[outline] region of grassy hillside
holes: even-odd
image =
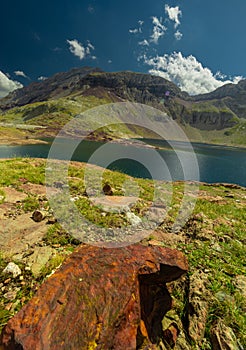
[[[50,101],[32,103],[21,107],[16,107],[0,114],[0,121],[1,131],[4,135],[3,139],[7,142],[8,136],[13,139],[18,134],[26,136],[30,138],[54,137],[64,125],[75,116],[85,111],[98,106],[113,102],[117,102],[117,98],[112,94],[105,90],[101,89],[93,90],[94,95],[81,95],[81,93],[75,93],[67,97],[49,100]],[[226,106],[216,106],[208,102],[185,103],[185,113],[181,118],[182,110],[178,100],[169,102],[167,106],[170,110],[171,115],[177,116],[176,120],[192,142],[200,142],[242,146],[246,146],[246,123],[245,119],[238,119]],[[141,135],[145,137],[155,137],[149,131],[140,131],[138,127],[135,128],[116,124],[110,128],[105,128],[93,136],[99,138],[108,137],[112,138],[119,137],[129,138]],[[232,117],[234,125],[225,128],[205,130],[195,127],[190,120],[195,115],[198,120],[202,116],[207,115],[206,118],[214,120],[222,114],[224,113]],[[24,132],[19,130],[22,124],[31,130]],[[94,125],[84,124],[86,130],[94,129]],[[100,120],[100,116],[95,113],[95,121]],[[121,121],[116,117],[111,124]],[[12,128],[4,131],[4,127],[11,127]],[[84,126],[80,122],[81,129]],[[41,126],[44,128],[37,128]]]
[[[174,310],[163,319],[163,324],[176,320],[181,332],[175,349],[211,349],[212,334],[215,327],[222,324],[233,333],[242,346],[246,346],[245,301],[245,264],[246,190],[238,186],[201,184],[195,208],[185,226],[175,233],[171,233],[171,227],[178,214],[183,195],[184,187],[182,182],[168,183],[159,183],[166,196],[171,195],[171,205],[163,222],[151,235],[142,241],[143,244],[167,246],[181,250],[189,258],[189,274],[181,280],[169,285],[174,301]],[[1,253],[0,262],[0,327],[4,326],[10,317],[14,315],[32,296],[39,285],[51,271],[53,271],[80,242],[75,239],[57,223],[53,221],[48,225],[44,225],[46,232],[41,241],[33,242],[31,247],[13,256],[4,248],[7,238],[0,242]],[[32,212],[37,208],[47,211],[49,219],[51,212],[45,193],[45,160],[19,159],[0,161],[0,213],[3,224],[30,219]],[[79,211],[96,225],[108,227],[127,227],[128,221],[126,213],[103,213],[101,207],[94,206],[85,194],[84,173],[84,164],[73,162],[69,168],[69,178],[70,194]],[[137,181],[140,190],[138,199],[130,211],[141,219],[153,201],[154,185],[151,180],[134,179],[126,175],[106,170],[103,176],[103,183],[111,186],[115,196],[124,196],[123,184]],[[26,264],[33,251],[42,247],[46,249],[51,248],[53,253],[42,268],[38,276],[34,276]],[[1,273],[9,261],[13,261],[21,268],[22,277],[14,278]],[[198,319],[198,328],[196,331],[196,322],[194,311],[196,309]],[[192,183],[188,195],[193,199]],[[194,283],[197,288],[197,292],[193,292]],[[192,312],[191,306],[196,308]],[[8,295],[12,295],[11,301]]]

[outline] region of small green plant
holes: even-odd
[[[24,199],[22,203],[22,207],[25,213],[26,212],[30,212],[34,210],[39,208],[39,203],[38,199],[34,196],[29,195],[26,199]]]

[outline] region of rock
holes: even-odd
[[[3,274],[7,274],[10,273],[14,276],[12,277],[15,278],[20,275],[22,274],[21,270],[18,265],[17,266],[14,262],[10,262],[2,272]]]
[[[46,211],[36,210],[35,210],[32,215],[33,220],[36,222],[40,222],[46,218],[48,213]]]
[[[174,322],[172,322],[167,329],[165,329],[163,333],[164,343],[166,343],[172,348],[174,347],[177,341],[178,336],[180,331],[176,323]]]
[[[220,291],[216,293],[215,296],[218,300],[222,302],[222,301],[226,301],[232,303],[234,300],[234,298],[228,294],[222,291]]]
[[[36,247],[31,255],[26,258],[26,263],[30,268],[34,276],[37,277],[45,266],[51,257],[53,255],[54,251],[51,247],[47,246],[42,246],[44,247]]]
[[[220,320],[217,325],[211,330],[211,339],[213,350],[243,350],[243,346],[238,342],[236,337],[233,331],[230,327],[225,326]]]
[[[126,215],[127,220],[129,221],[131,225],[136,226],[142,223],[142,222],[141,218],[136,215],[135,214],[131,212],[127,212]]]
[[[172,303],[171,298],[166,287],[166,283],[179,278],[188,268],[186,259],[181,252],[167,248],[159,247],[146,247],[140,244],[136,244],[125,248],[106,249],[87,245],[82,245],[68,257],[65,263],[50,277],[41,285],[36,294],[7,324],[4,328],[1,337],[3,349],[15,349],[20,348],[24,350],[35,349],[103,349],[132,350],[137,348],[137,338],[147,339],[150,348],[154,348],[152,343],[157,342],[162,336],[161,319],[170,308]],[[138,334],[142,329],[144,334]]]
[[[171,344],[170,339],[173,345],[174,343],[174,349],[177,350],[190,350],[190,343],[186,338],[186,337],[183,324],[181,320],[173,308],[172,310],[168,311],[163,320],[162,319],[162,324],[164,331],[164,343],[166,344],[168,343],[168,347],[166,348],[170,349]],[[165,338],[165,333],[166,329],[168,332],[166,332],[167,336],[173,335],[172,336],[169,340]],[[177,332],[177,334],[174,329],[174,334],[170,332],[169,334],[169,331],[172,331],[173,327],[171,326],[174,326]]]
[[[49,216],[47,223],[48,224],[54,224],[58,221],[57,220],[54,216],[50,217]]]
[[[189,296],[188,315],[189,325],[188,332],[191,339],[197,343],[199,343],[203,339],[204,335],[208,311],[209,306],[208,305],[209,294],[206,287],[207,278],[206,274],[200,271],[196,271],[193,275],[190,276],[189,289]]]
[[[20,289],[21,288],[17,287],[12,290],[10,290],[3,295],[4,297],[5,298],[11,301],[15,300],[16,297],[18,292]]]
[[[242,294],[245,299],[246,297],[246,276],[242,275],[237,275],[235,278],[235,279],[234,283],[237,290]]]
[[[108,184],[105,184],[103,187],[103,191],[105,195],[112,196],[113,195],[113,191],[112,187]]]

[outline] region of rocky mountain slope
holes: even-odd
[[[181,91],[175,84],[163,78],[140,73],[126,72],[109,73],[103,72],[98,68],[82,67],[63,73],[58,73],[42,82],[35,83],[11,93],[6,97],[0,100],[0,122],[22,122],[46,126],[60,127],[66,123],[71,117],[84,110],[101,104],[120,101],[131,101],[150,105],[165,112],[182,126],[191,140],[241,145],[245,143],[246,129],[246,80],[242,80],[237,84],[228,84],[208,94],[193,96]]]

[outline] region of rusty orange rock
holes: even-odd
[[[1,337],[1,343],[4,350],[20,349],[26,350],[97,349],[108,349],[127,350],[136,349],[137,334],[144,328],[147,332],[150,343],[156,343],[162,335],[161,319],[171,307],[171,298],[164,284],[179,278],[188,268],[187,261],[183,254],[176,250],[156,246],[146,247],[140,244],[137,244],[123,248],[108,249],[84,245],[80,246],[52,276],[42,284],[36,294],[7,324],[3,330]]]

